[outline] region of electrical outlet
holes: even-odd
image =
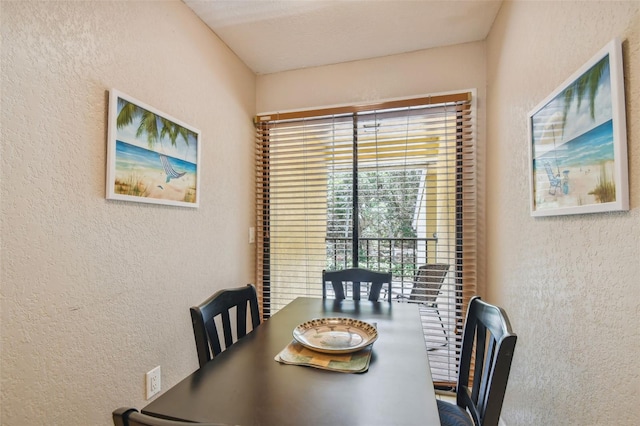
[[[158,366],[146,373],[146,399],[149,399],[161,391],[161,370],[160,366]]]
[[[249,230],[249,243],[251,244],[255,243],[255,227],[250,227]]]

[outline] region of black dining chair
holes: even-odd
[[[257,294],[254,285],[248,284],[248,286],[221,290],[200,304],[190,308],[191,317],[199,363],[200,367],[204,366],[207,362],[247,334],[247,312],[250,312],[252,330],[259,326],[261,321],[259,312]],[[224,338],[224,349],[218,333],[218,321],[220,321]],[[232,321],[232,310],[236,311]]]
[[[387,284],[386,298],[390,303],[392,299],[391,289],[392,277],[392,273],[381,272],[360,268],[353,268],[344,270],[330,271],[322,271],[322,295],[325,300],[327,297],[327,286],[331,285],[335,295],[335,299],[340,300],[345,299],[349,289],[348,283],[351,283],[351,292],[353,300],[361,300],[362,284],[368,289],[368,300],[373,301],[378,301],[384,284]]]
[[[442,426],[498,426],[517,337],[513,332],[506,312],[501,308],[485,302],[477,296],[470,301],[463,333],[460,363],[456,391],[456,404],[437,399],[437,405]],[[472,387],[470,388],[470,379],[472,379]],[[473,369],[473,378],[470,377]]]
[[[216,423],[196,423],[162,419],[160,418],[147,415],[140,413],[136,408],[122,407],[113,411],[112,415],[113,417],[114,426],[187,426],[191,425],[204,426],[223,426],[222,424]]]

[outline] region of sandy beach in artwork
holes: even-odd
[[[553,172],[556,177],[559,173],[562,183],[554,190],[550,185],[550,181],[549,177],[546,173],[538,171],[534,176],[536,180],[536,191],[535,195],[536,209],[541,210],[552,208],[556,208],[575,207],[584,205],[595,204],[601,202],[595,194],[599,192],[599,185],[601,189],[603,183],[614,181],[614,164],[612,160],[599,164],[584,165],[579,167],[566,167],[559,170],[553,168]]]
[[[176,179],[171,179],[170,182],[166,182],[166,176],[164,172],[157,169],[145,168],[135,170],[117,171],[116,175],[115,192],[123,195],[128,195],[174,201],[187,202],[195,202],[196,189],[195,175],[190,172],[181,177]]]

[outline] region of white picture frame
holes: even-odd
[[[106,199],[199,208],[200,188],[201,137],[199,130],[181,121],[115,89],[111,89],[109,97],[107,171],[106,184]]]
[[[543,216],[622,211],[629,210],[627,143],[621,40],[613,39],[528,114],[530,193],[531,216]]]

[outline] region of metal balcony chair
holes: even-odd
[[[196,346],[200,367],[204,365],[214,357],[230,347],[234,343],[233,332],[237,335],[236,341],[247,334],[247,304],[251,315],[251,331],[260,325],[260,319],[256,289],[250,284],[244,287],[225,289],[217,292],[199,305],[190,308]],[[218,327],[216,323],[216,318],[220,318],[224,337],[224,350],[218,332]],[[231,321],[231,308],[235,308],[235,322]]]
[[[444,279],[451,265],[435,263],[433,264],[426,264],[419,267],[415,279],[409,298],[410,301],[416,301],[437,309],[437,298],[440,293]]]
[[[340,300],[345,299],[348,292],[349,283],[351,283],[351,291],[353,300],[361,300],[361,288],[363,284],[368,288],[368,300],[373,301],[378,301],[384,284],[387,284],[386,295],[387,302],[391,302],[392,297],[391,290],[392,273],[381,272],[360,268],[352,268],[335,271],[327,271],[323,270],[322,275],[322,293],[323,299],[327,299],[327,287],[330,283],[333,289],[335,295],[335,299]]]
[[[446,339],[447,332],[438,307],[437,298],[439,296],[445,277],[448,272],[450,265],[446,264],[435,263],[431,264],[426,264],[419,267],[415,277],[413,286],[408,297],[401,295],[397,298],[404,298],[414,302],[419,303],[428,308],[435,310],[441,325],[444,334]]]
[[[499,420],[511,366],[517,336],[512,330],[507,314],[502,308],[486,303],[476,296],[470,302],[463,332],[460,364],[456,390],[456,404],[437,399],[437,405],[442,426],[497,426]],[[473,368],[473,377],[470,376]]]

